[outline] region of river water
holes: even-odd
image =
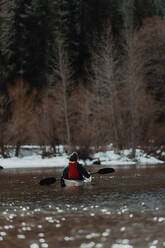
[[[165,247],[165,165],[155,165],[146,167],[130,166],[122,166],[117,168],[115,173],[102,176],[96,174],[91,184],[77,188],[62,188],[57,180],[55,184],[48,186],[39,186],[40,179],[51,176],[60,177],[61,173],[61,169],[8,169],[0,171],[0,248],[65,248],[71,247],[72,248],[110,248],[129,248],[136,247],[143,248],[148,247],[152,248]],[[95,169],[91,168],[92,172],[103,167],[95,167]]]

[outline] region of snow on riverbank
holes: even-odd
[[[100,152],[93,155],[93,160],[87,160],[85,161],[86,165],[92,165],[95,161],[100,161],[101,165],[111,165],[115,166],[119,165],[138,164],[157,164],[164,163],[164,161],[159,160],[151,156],[147,156],[142,150],[138,149],[137,149],[136,153],[136,157],[134,160],[129,158],[129,156],[131,152],[131,150],[125,150],[120,152],[120,154],[117,154],[113,151]],[[68,155],[64,153],[63,155],[55,156],[57,157],[46,158],[42,159],[40,155],[39,155],[35,152],[30,152],[33,154],[29,154],[20,158],[12,157],[13,158],[8,158],[6,159],[0,158],[0,165],[4,167],[5,168],[29,168],[60,167],[64,167],[67,165],[68,161]],[[84,161],[79,161],[82,162],[84,165]]]
[[[95,154],[94,157],[97,158],[95,159],[100,158],[101,164],[104,165],[108,165],[112,164],[112,165],[137,164],[157,164],[164,163],[164,161],[162,161],[152,156],[149,156],[145,154],[142,150],[138,149],[136,151],[136,157],[135,159],[131,159],[130,157],[131,153],[131,149],[129,150],[124,150],[119,153],[121,154],[117,154],[113,152],[115,151],[100,152]]]

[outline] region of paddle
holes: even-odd
[[[96,172],[92,172],[90,173],[91,175],[96,174],[106,174],[115,172],[116,171],[112,168],[104,168],[102,169],[101,169]]]
[[[50,178],[47,178],[40,180],[40,185],[49,185],[55,183],[58,179],[58,181],[62,179],[58,178],[57,179],[53,177],[48,177]],[[99,174],[106,174],[115,172],[116,171],[112,168],[105,168],[101,169],[96,172],[91,172],[90,175]]]
[[[48,177],[50,178],[47,178],[40,180],[40,185],[48,185],[52,184],[56,182],[56,178],[52,177]]]

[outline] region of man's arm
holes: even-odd
[[[87,171],[82,165],[78,163],[77,167],[80,173],[87,178],[91,177],[90,176],[90,175]]]
[[[68,179],[69,166],[68,168],[68,166],[66,167],[65,168],[63,172],[63,177],[64,179]]]

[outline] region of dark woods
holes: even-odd
[[[88,1],[84,0],[30,0],[26,1],[14,0],[8,1],[0,0],[0,132],[0,143],[1,153],[3,157],[7,156],[6,144],[16,146],[15,155],[18,156],[21,145],[28,144],[35,144],[40,145],[43,151],[43,156],[47,155],[44,146],[49,145],[54,153],[56,153],[56,145],[62,144],[66,146],[69,152],[75,145],[80,147],[80,153],[82,157],[89,157],[92,147],[98,148],[112,143],[116,150],[127,148],[132,148],[132,155],[135,156],[135,149],[140,146],[149,153],[164,149],[165,141],[165,85],[164,81],[165,75],[165,22],[164,18],[165,12],[165,6],[164,1],[152,0],[105,0],[101,1],[95,0]]]

